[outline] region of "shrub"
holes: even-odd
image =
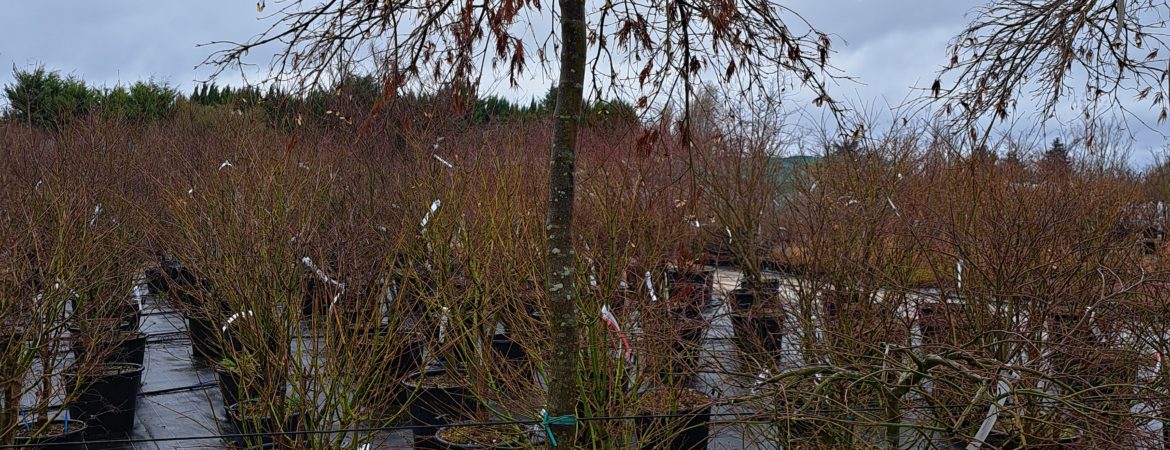
[[[73,77],[62,77],[57,71],[48,71],[43,67],[39,66],[31,71],[14,70],[15,82],[4,87],[4,94],[9,102],[9,109],[5,113],[6,118],[27,123],[31,125],[52,130],[56,130],[73,118],[87,114],[93,108],[99,95],[96,91],[86,86],[85,82]]]
[[[154,81],[144,82],[133,83],[128,90],[120,85],[104,92],[100,98],[101,112],[109,116],[116,117],[132,122],[159,121],[171,117],[174,111],[178,95],[177,91],[165,84],[160,84]]]

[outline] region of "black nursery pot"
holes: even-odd
[[[692,384],[699,368],[699,360],[704,337],[707,329],[705,322],[697,321],[680,325],[679,334],[680,339],[674,342],[672,350],[675,354],[676,360],[670,377],[679,382],[688,385]]]
[[[163,295],[171,293],[173,286],[182,289],[188,287],[195,286],[197,281],[195,275],[188,269],[175,260],[167,260],[162,263],[160,267],[153,267],[146,270],[145,273],[146,284],[150,294],[154,296]]]
[[[370,375],[374,381],[368,393],[372,398],[369,404],[376,405],[387,404],[391,406],[390,410],[396,411],[398,407],[406,403],[409,392],[404,392],[401,382],[405,377],[422,369],[425,345],[414,332],[402,332],[394,336],[402,338],[401,342],[388,342],[391,336],[382,336],[379,341],[360,341],[356,345],[350,344],[347,348],[354,352],[341,352],[342,358],[358,358],[351,363],[345,359],[341,363],[355,367],[371,367],[373,371]]]
[[[110,364],[127,363],[141,365],[143,364],[146,350],[147,334],[140,332],[135,331],[121,333],[120,340],[117,346],[111,349],[103,362]],[[86,345],[79,341],[75,341],[73,347],[74,354],[79,359],[84,357],[84,353],[86,349]],[[81,331],[71,327],[70,332],[76,336]]]
[[[446,448],[434,439],[440,427],[463,421],[472,419],[474,411],[478,410],[478,403],[467,386],[437,386],[422,381],[429,377],[439,376],[447,373],[447,368],[437,368],[411,374],[403,383],[412,399],[408,407],[414,439],[415,448],[436,449]]]
[[[704,450],[708,448],[708,442],[710,431],[711,405],[705,405],[694,409],[683,410],[673,414],[661,414],[668,417],[645,417],[649,414],[635,418],[636,428],[640,434],[646,430],[661,430],[668,427],[672,428],[672,433],[668,440],[649,443],[642,446],[641,450],[659,450],[663,449],[678,450]]]
[[[687,319],[694,320],[702,319],[703,311],[713,305],[713,284],[714,271],[709,269],[696,272],[668,272],[668,284],[670,291],[670,301],[676,314]]]
[[[78,420],[55,420],[49,423],[50,427],[59,426],[61,430],[49,434],[29,437],[21,436],[16,436],[13,443],[16,450],[84,450],[83,437],[87,428],[85,422]],[[43,422],[29,426],[33,430],[44,428]]]
[[[205,318],[189,316],[187,318],[187,330],[190,336],[192,355],[195,361],[205,363],[203,364],[219,361],[223,356],[223,351],[220,342],[218,338],[219,330],[215,323]]]
[[[288,439],[304,442],[306,435],[298,433],[302,430],[302,422],[300,413],[290,414],[281,428],[280,419],[265,415],[250,415],[246,412],[241,411],[256,400],[244,400],[228,407],[228,419],[241,436],[234,439],[236,444],[242,448],[251,449],[272,448],[275,439],[272,433],[279,432],[292,432]]]
[[[254,385],[246,388],[242,386],[239,374],[231,370],[223,368],[217,368],[216,371],[218,382],[223,404],[226,409],[242,401],[258,398],[261,393],[258,385],[263,383],[258,382]]]
[[[492,337],[491,347],[496,356],[504,362],[507,369],[513,373],[517,374],[532,375],[532,371],[524,372],[529,364],[529,359],[527,354],[522,346],[506,334],[497,334]]]
[[[759,292],[766,294],[762,298],[757,292],[742,284],[728,293],[728,300],[732,311],[745,311],[753,308],[756,304],[758,300],[765,300],[769,296],[773,296],[777,295],[781,287],[781,281],[774,279],[767,279],[762,281]]]
[[[734,334],[736,338],[736,346],[743,355],[752,355],[762,352],[774,360],[778,360],[781,354],[783,333],[782,324],[778,318],[770,315],[754,313],[750,310],[733,312],[730,317]]]
[[[144,366],[137,364],[108,364],[101,367],[100,373],[86,374],[79,380],[77,374],[67,374],[67,383],[71,386],[80,386],[82,390],[77,398],[69,407],[72,415],[88,424],[85,434],[86,439],[96,437],[127,436],[133,430],[138,396]]]
[[[370,355],[378,359],[384,366],[382,373],[396,379],[404,375],[418,371],[422,366],[422,362],[425,344],[416,333],[407,331],[397,333],[396,337],[402,340],[402,344],[394,344],[393,352],[386,352],[383,346],[390,345],[391,332],[388,326],[383,326],[373,333],[377,335],[377,340],[359,341],[355,344],[348,344],[355,349],[357,355]]]
[[[149,268],[144,271],[145,284],[147,288],[148,293],[153,296],[157,296],[165,294],[169,291],[165,271],[161,268]]]

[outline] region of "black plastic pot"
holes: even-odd
[[[107,324],[107,328],[125,332],[138,331],[140,322],[141,312],[139,301],[127,298],[112,311],[103,311],[99,313],[94,311],[82,311],[77,299],[70,299],[69,304],[74,314],[73,320],[92,321],[96,323]],[[81,328],[75,323],[71,330]]]
[[[668,430],[667,439],[644,444],[640,449],[645,450],[667,449],[674,450],[707,450],[710,431],[711,408],[709,404],[690,410],[684,410],[673,413],[663,413],[658,415],[672,417],[653,417],[655,414],[645,414],[635,419],[636,428],[639,435],[649,430]]]
[[[205,364],[219,361],[223,356],[223,351],[219,339],[219,330],[215,323],[205,318],[199,317],[187,316],[187,330],[190,336],[192,351],[192,356],[194,360]]]
[[[69,405],[72,416],[87,423],[88,427],[85,434],[86,439],[95,437],[128,436],[134,426],[138,395],[144,366],[137,364],[108,364],[101,367],[100,373],[79,375],[73,374],[66,374],[68,386],[79,386],[81,391],[74,402]]]
[[[261,393],[257,385],[243,387],[239,374],[235,371],[224,368],[217,368],[216,373],[223,404],[225,409],[242,401],[258,398]]]
[[[667,272],[667,281],[670,293],[670,302],[677,315],[687,319],[694,320],[702,319],[703,310],[713,304],[713,287],[714,269],[704,269],[700,271],[672,272]]]
[[[742,282],[734,289],[728,293],[727,298],[730,308],[733,312],[742,311],[746,311],[755,307],[762,299],[764,302],[771,301],[775,301],[779,291],[782,285],[781,280],[773,279],[762,280],[758,292],[765,294],[762,296]]]
[[[736,338],[736,346],[744,356],[757,355],[767,355],[772,361],[778,361],[781,355],[782,346],[783,330],[781,321],[772,315],[750,310],[733,312],[730,317],[734,334]]]
[[[241,407],[256,400],[245,400],[227,407],[229,420],[241,436],[234,439],[236,444],[242,448],[251,449],[271,448],[276,438],[272,433],[282,432],[291,434],[283,436],[291,440],[295,440],[303,443],[306,439],[306,435],[296,433],[302,430],[302,422],[300,413],[292,413],[286,418],[282,428],[279,419],[267,415],[261,416],[248,416],[240,413]]]
[[[525,370],[529,363],[529,358],[523,347],[506,334],[497,334],[492,337],[491,347],[495,355],[504,363],[504,367],[511,372],[516,374],[520,374]]]
[[[152,295],[160,295],[169,294],[173,291],[181,291],[187,288],[195,286],[198,282],[194,273],[185,267],[177,260],[169,259],[161,263],[161,267],[155,267],[146,270],[145,275],[147,287]]]
[[[393,413],[406,402],[408,394],[400,383],[409,375],[422,369],[425,346],[415,333],[403,332],[393,337],[387,335],[376,341],[368,340],[347,344],[346,350],[341,353],[341,358],[355,358],[354,362],[343,359],[342,363],[354,367],[381,367],[368,374],[368,382],[362,384],[365,391],[361,394],[370,396],[365,406],[376,408],[376,412]],[[401,336],[402,342],[392,342],[388,340]]]
[[[472,419],[479,406],[477,401],[467,386],[448,386],[444,387],[428,386],[419,382],[426,377],[441,375],[448,371],[444,368],[437,368],[411,374],[403,383],[412,399],[408,408],[416,448],[440,449],[444,447],[434,439],[439,427]]]
[[[14,440],[15,450],[85,450],[86,446],[83,442],[83,437],[87,428],[85,422],[78,420],[55,420],[50,423],[66,424],[62,433],[30,437],[23,437],[17,436]],[[30,425],[31,430],[43,428],[43,423]]]
[[[134,331],[132,332],[122,332],[118,337],[119,341],[116,347],[109,350],[103,362],[108,364],[125,363],[142,365],[145,358],[147,335],[141,332]],[[80,340],[84,337],[74,341],[73,350],[76,357],[80,359],[83,358],[87,345]],[[74,328],[70,328],[70,332],[76,337],[81,331]]]
[[[148,293],[153,296],[159,296],[165,294],[169,291],[168,281],[167,281],[165,271],[161,268],[153,267],[145,270],[144,273],[145,283]]]
[[[681,324],[679,330],[679,339],[673,343],[673,351],[675,355],[675,362],[673,369],[672,377],[682,383],[687,385],[691,384],[699,369],[699,360],[704,337],[707,329],[705,322],[695,322]]]

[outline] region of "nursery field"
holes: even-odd
[[[699,123],[686,146],[673,126],[597,119],[583,126],[578,147],[572,285],[547,285],[545,236],[551,123],[541,118],[479,122],[449,119],[444,105],[419,104],[362,127],[272,124],[245,110],[183,108],[167,119],[146,123],[82,116],[53,131],[0,121],[0,448],[235,448],[340,449],[407,448],[1149,448],[1168,448],[1162,422],[1170,408],[1170,377],[1160,360],[1170,348],[1170,255],[1164,247],[1166,177],[1157,168],[1140,173],[1092,148],[1030,147],[1018,142],[993,143],[1024,152],[954,151],[965,144],[913,129],[865,142],[809,144],[806,150],[779,145],[771,135]],[[565,357],[575,357],[579,384],[576,416],[549,416],[548,367]],[[554,348],[550,324],[569,319],[581,333],[580,348]],[[571,288],[578,305],[576,317],[552,317],[548,292]]]
[[[201,351],[191,343],[183,313],[167,307],[164,292],[156,292],[143,283],[132,294],[142,303],[140,330],[146,337],[141,362],[143,369],[133,423],[124,435],[87,442],[88,448],[131,448],[138,449],[211,448],[243,444],[245,430],[238,429],[228,415],[229,398],[237,394],[223,384],[216,365],[208,364],[193,356]],[[735,287],[739,274],[724,268],[716,273],[715,294],[703,314],[711,323],[698,356],[695,388],[716,397],[732,398],[751,389],[757,378],[719,369],[735,365],[732,325],[724,308],[722,291]],[[766,440],[751,437],[765,430],[766,425],[736,421],[743,413],[729,405],[719,405],[710,409],[712,424],[709,431],[709,449],[776,448]],[[383,426],[363,426],[349,434],[376,449],[414,448],[413,428],[409,420],[399,420]],[[529,435],[539,442],[541,430],[535,421],[527,427]],[[297,345],[322,345],[312,342],[306,328],[305,334],[295,338]]]

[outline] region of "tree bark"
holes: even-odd
[[[576,261],[572,233],[575,180],[575,149],[582,106],[586,48],[586,30],[584,0],[559,0],[561,19],[561,39],[560,70],[557,100],[554,112],[553,137],[550,161],[550,177],[549,206],[546,228],[548,244],[547,255],[547,288],[551,304],[552,357],[549,364],[548,401],[552,416],[563,416],[575,414],[578,397],[577,375],[580,339],[579,320],[574,287]],[[571,446],[575,438],[576,426],[558,425],[552,428],[558,441]]]

